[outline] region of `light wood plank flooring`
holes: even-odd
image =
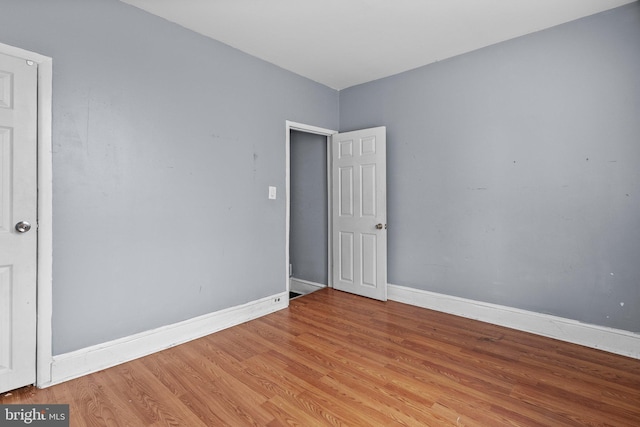
[[[292,300],[288,309],[146,357],[46,389],[24,388],[0,397],[0,403],[70,403],[71,426],[279,426],[283,425],[418,426],[640,426],[640,361],[391,301],[385,303],[327,289]]]

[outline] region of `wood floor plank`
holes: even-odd
[[[168,389],[161,384],[145,366],[142,361],[139,359],[104,371],[110,383],[109,389],[124,402],[131,403],[136,412],[139,419],[146,425],[173,426],[186,425],[205,426],[184,404],[181,400]]]
[[[212,393],[209,389],[210,384],[217,379],[218,375],[209,375],[205,369],[194,369],[190,359],[178,347],[173,349],[163,351],[155,357],[148,357],[140,360],[166,389],[178,397],[188,410],[192,412],[204,425],[218,425],[223,423],[210,403],[210,397]],[[188,352],[189,356],[193,352]]]
[[[26,387],[0,396],[0,403],[33,404],[69,403],[72,427],[264,426],[391,426],[395,425],[416,426],[640,426],[640,360],[629,358],[392,301],[382,302],[328,289],[291,300],[289,308],[158,353],[45,389]]]

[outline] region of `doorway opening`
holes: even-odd
[[[336,131],[298,123],[286,121],[286,276],[287,280],[286,287],[291,299],[304,295],[327,286],[332,288],[331,225],[331,207],[330,138]]]

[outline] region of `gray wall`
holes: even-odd
[[[290,262],[293,266],[293,277],[321,284],[327,285],[328,281],[328,229],[327,176],[327,138],[324,136],[295,131],[291,131],[290,157],[291,161],[291,183]]]
[[[576,319],[581,321],[640,333],[640,4],[636,3],[493,46],[392,77],[340,91],[340,125],[342,131],[385,124],[388,131],[388,277],[390,283]]]
[[[337,92],[115,0],[0,0],[0,41],[53,57],[53,128],[54,214],[53,341],[55,355],[169,324],[285,291],[285,120],[292,120],[329,128],[338,128]],[[278,186],[278,200],[268,200],[268,185]]]

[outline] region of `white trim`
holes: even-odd
[[[297,293],[306,294],[311,293],[323,288],[327,287],[327,285],[301,279],[296,278],[291,276],[290,281],[290,290]]]
[[[315,126],[295,122],[287,120],[285,124],[285,263],[286,291],[289,292],[290,288],[290,259],[289,255],[290,245],[290,217],[291,213],[290,184],[291,161],[290,156],[290,134],[292,130],[327,136],[327,175],[328,185],[327,189],[328,211],[328,252],[327,256],[328,262],[328,276],[330,288],[332,284],[332,269],[331,264],[332,260],[331,223],[331,205],[332,201],[331,192],[331,176],[330,169],[331,165],[330,146],[330,137],[338,132],[336,131]]]
[[[288,307],[288,293],[280,293],[241,305],[222,310],[166,326],[64,354],[55,356],[53,362],[51,372],[51,382],[45,386],[53,385],[101,370],[172,347],[257,318]]]
[[[519,330],[597,349],[634,358],[640,359],[640,335],[632,332],[595,325],[582,323],[575,320],[488,303],[411,288],[388,284],[388,299],[408,304]]]
[[[37,332],[36,381],[37,387],[50,382],[51,376],[50,368],[52,360],[52,225],[52,119],[52,58],[12,46],[0,43],[0,53],[32,61],[38,64],[38,109],[37,116],[38,164],[37,168],[38,180],[38,216],[37,291]]]
[[[303,132],[317,134],[319,135],[330,136],[339,132],[332,130],[305,124],[295,122],[286,120],[287,130],[295,130]]]
[[[327,279],[328,287],[333,288],[333,224],[332,218],[333,212],[333,192],[332,157],[332,136],[327,135],[326,138],[327,145],[326,152],[326,158],[327,194]]]

